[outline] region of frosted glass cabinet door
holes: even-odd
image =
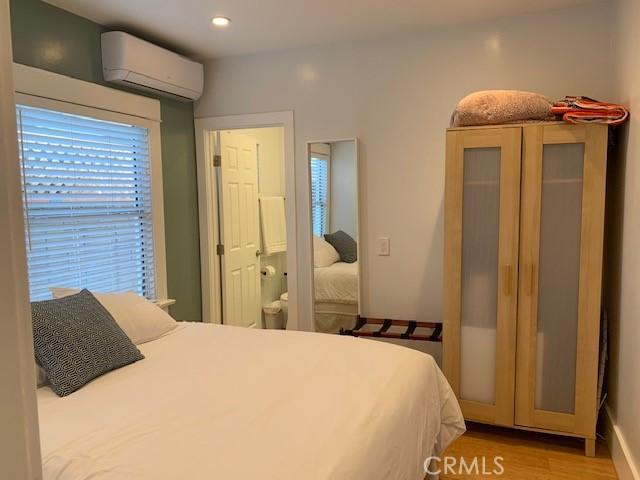
[[[447,148],[445,217],[445,302],[444,369],[459,399],[466,418],[505,425],[513,425],[513,400],[514,390],[518,228],[521,129],[516,127],[452,130],[447,133]]]
[[[501,151],[500,147],[465,148],[463,154],[462,231],[462,244],[460,318],[460,398],[476,402],[495,405],[496,342],[498,302],[499,244],[500,163]]]
[[[518,338],[516,425],[551,429],[590,436],[595,425],[595,387],[597,379],[597,353],[600,309],[600,287],[607,131],[603,126],[582,126],[551,125],[524,127],[524,151],[519,305]]]

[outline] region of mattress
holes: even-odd
[[[324,302],[350,304],[357,304],[358,300],[358,262],[351,263],[337,262],[327,267],[320,267],[314,268],[314,278],[315,302]]]
[[[324,302],[316,302],[314,314],[315,330],[324,333],[339,333],[341,328],[346,329],[353,329],[357,321],[358,315],[358,304],[351,304]]]
[[[423,479],[423,461],[432,454],[438,454],[465,429],[456,399],[432,357],[413,350],[369,340],[314,333],[261,330],[206,324],[183,324],[162,338],[139,346],[146,359],[100,377],[66,398],[58,398],[47,386],[37,390],[45,480],[126,479],[152,480],[173,479],[331,480]]]

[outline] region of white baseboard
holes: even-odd
[[[606,434],[607,442],[616,471],[620,480],[640,480],[638,467],[634,464],[629,452],[628,446],[618,426],[613,423],[612,415],[609,408],[605,405]]]

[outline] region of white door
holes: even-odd
[[[248,136],[229,132],[220,132],[220,144],[221,166],[220,171],[221,207],[220,211],[221,235],[224,251],[222,258],[222,277],[223,323],[231,325],[255,328],[261,328],[260,261],[259,253],[260,243],[258,199],[257,150],[255,140]]]

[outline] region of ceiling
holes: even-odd
[[[273,51],[380,36],[396,32],[413,31],[439,26],[466,23],[513,15],[545,11],[592,3],[599,0],[171,0],[44,0],[49,3],[114,29],[124,29],[198,59]],[[209,20],[217,14],[232,18],[232,24],[224,29],[213,28]]]

